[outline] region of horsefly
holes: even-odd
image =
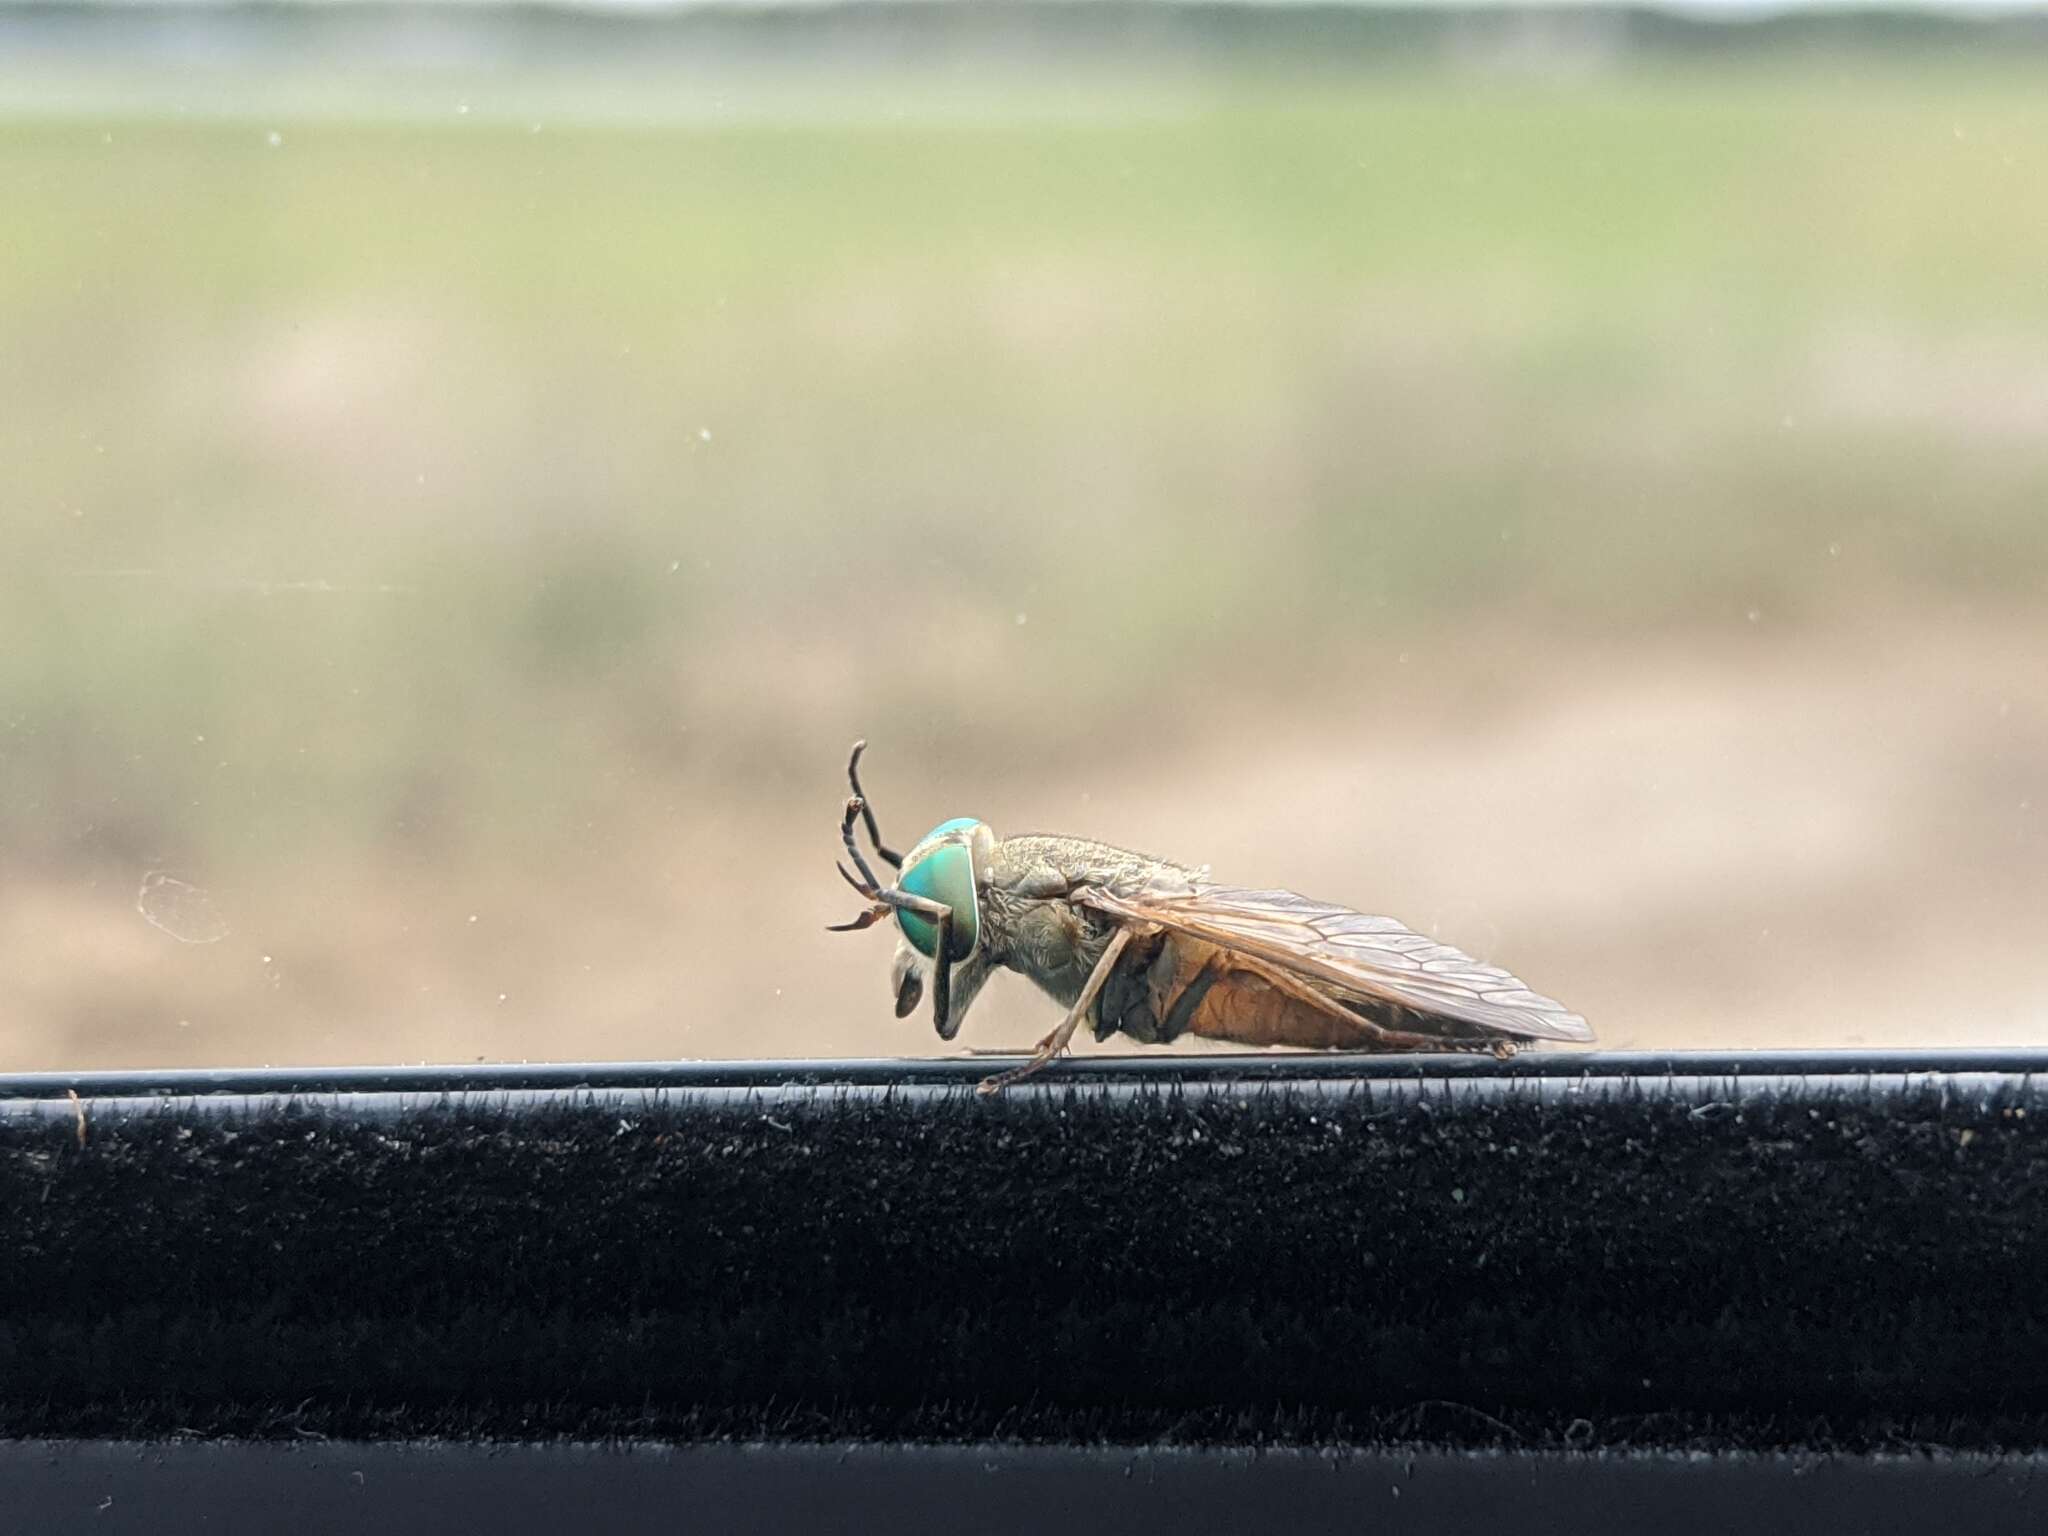
[[[981,1081],[980,1092],[991,1094],[1039,1072],[1058,1056],[1084,1022],[1100,1041],[1118,1032],[1142,1044],[1164,1044],[1185,1034],[1236,1043],[1372,1051],[1489,1051],[1505,1057],[1523,1040],[1587,1042],[1594,1038],[1585,1020],[1511,976],[1396,922],[1282,891],[1212,883],[1207,872],[1072,836],[1032,835],[1002,838],[974,817],[945,820],[903,855],[885,845],[857,774],[865,742],[853,744],[841,835],[858,875],[839,865],[840,874],[871,904],[857,918],[830,931],[859,931],[893,915],[900,931],[892,970],[897,1018],[915,1010],[931,972],[935,1030],[951,1041],[993,968],[1005,967],[1028,977],[1069,1011],[1022,1065]],[[878,881],[855,839],[861,823],[877,857],[900,872],[893,886]]]

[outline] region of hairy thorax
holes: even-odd
[[[1072,1005],[1117,926],[1108,918],[1069,900],[1076,887],[1093,887],[1128,896],[1148,889],[1186,887],[1199,878],[1199,870],[1085,839],[1051,835],[1027,835],[1001,840],[994,851],[987,884],[981,889],[983,929],[989,943],[991,960],[1029,977],[1057,1001]]]

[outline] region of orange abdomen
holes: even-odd
[[[1311,1049],[1373,1051],[1512,1050],[1512,1045],[1491,1038],[1454,1015],[1415,1009],[1385,998],[1322,987],[1252,956],[1184,935],[1160,931],[1132,940],[1098,1001],[1095,1035],[1100,1039],[1119,1031],[1142,1043],[1166,1043],[1184,1034],[1254,1046],[1288,1046]]]

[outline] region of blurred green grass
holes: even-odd
[[[2048,577],[2047,99],[2026,72],[1990,64],[1845,68],[1820,57],[1525,81],[1428,70],[1099,84],[1087,103],[1012,83],[970,111],[921,111],[914,81],[808,113],[605,124],[486,111],[437,119],[0,119],[0,459],[7,467],[0,594],[0,834],[15,861],[266,863],[366,845],[426,863],[490,842],[515,857],[572,846],[633,785],[776,786],[791,759],[878,717],[911,720],[991,760],[1055,739],[1141,752],[1230,689],[1342,708],[1341,677],[1374,645],[1492,625],[1517,640],[1818,622],[1847,606],[2040,604]]]

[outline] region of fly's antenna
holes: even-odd
[[[892,868],[901,869],[902,856],[881,841],[875,814],[865,795],[858,777],[858,764],[866,746],[865,738],[853,743],[848,769],[848,776],[853,798],[859,805],[859,811],[875,853]],[[848,831],[850,835],[851,825],[849,820]]]

